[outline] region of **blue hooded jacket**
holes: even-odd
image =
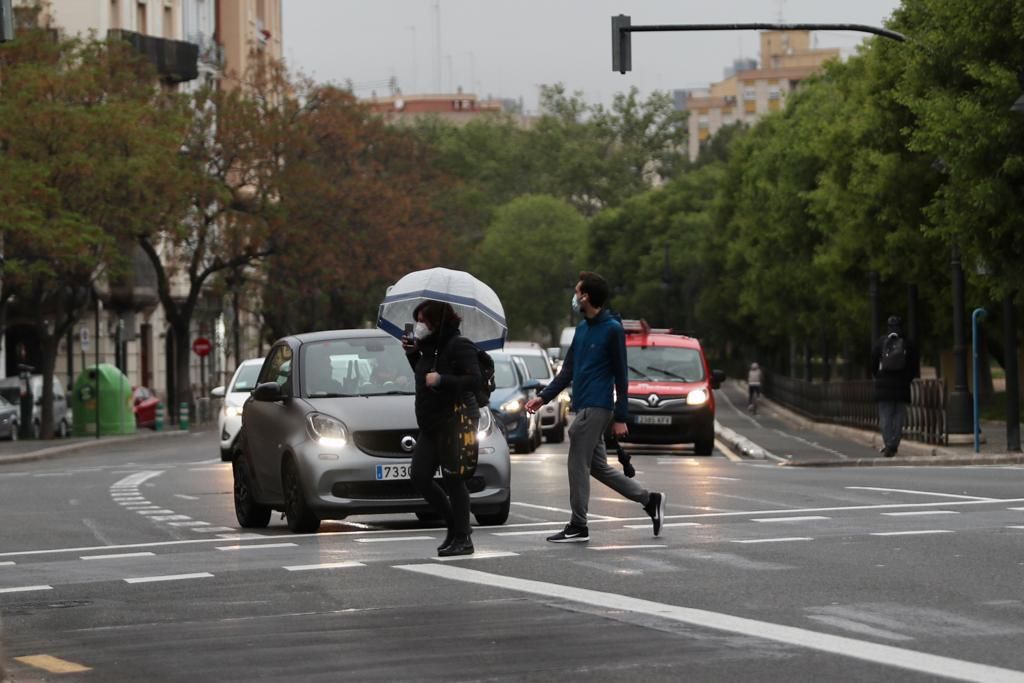
[[[582,320],[577,327],[559,375],[539,394],[545,403],[549,402],[571,383],[573,387],[572,408],[576,411],[592,407],[613,410],[615,422],[625,422],[628,416],[628,386],[625,335],[621,322],[604,308],[594,318]]]

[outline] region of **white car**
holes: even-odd
[[[530,379],[538,380],[542,387],[550,383],[556,375],[553,365],[546,350],[538,344],[530,342],[512,342],[505,343],[504,352],[521,358],[527,367]],[[540,425],[544,436],[549,443],[560,443],[564,441],[568,418],[570,398],[568,392],[562,391],[556,399],[547,403],[539,409]]]
[[[226,390],[223,385],[212,390],[211,395],[217,398],[223,398],[223,406],[218,412],[218,431],[220,435],[220,451],[222,461],[230,461],[232,452],[241,424],[242,405],[249,397],[256,384],[264,359],[260,357],[243,361],[236,370]]]

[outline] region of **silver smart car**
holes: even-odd
[[[416,492],[409,478],[411,456],[418,434],[414,411],[414,376],[399,342],[382,331],[361,329],[309,333],[282,338],[272,347],[260,371],[257,387],[242,408],[242,427],[232,455],[236,517],[243,528],[267,527],[273,510],[284,511],[289,529],[302,533],[318,530],[321,519],[342,519],[351,514],[415,513],[423,519],[429,518],[432,510]],[[479,421],[479,463],[474,477],[468,481],[473,514],[481,525],[501,525],[508,519],[510,500],[510,463],[508,446],[486,408]]]

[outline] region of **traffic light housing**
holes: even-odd
[[[612,64],[613,70],[623,74],[631,70],[631,32],[623,29],[631,26],[631,16],[621,14],[611,18],[612,38]]]

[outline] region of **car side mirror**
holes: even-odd
[[[712,370],[712,389],[719,389],[721,385],[726,379],[726,373],[721,370]]]
[[[281,385],[276,382],[268,382],[257,385],[252,394],[254,399],[258,401],[273,402],[284,400],[286,398],[282,390]]]
[[[539,380],[535,379],[530,379],[522,385],[522,389],[528,391],[540,391],[543,386]]]
[[[217,398],[223,398],[226,392],[224,386],[219,386],[213,389],[212,389],[210,393],[212,397]]]

